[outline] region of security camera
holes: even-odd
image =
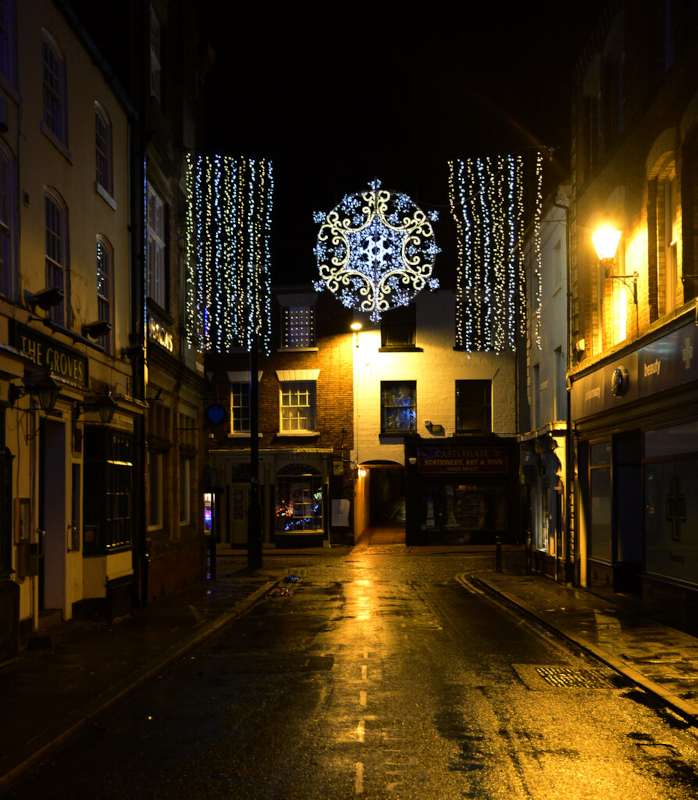
[[[24,293],[25,300],[32,310],[37,306],[46,312],[51,308],[59,304],[64,299],[64,292],[57,287],[46,287],[35,293],[31,293],[26,289]]]
[[[82,331],[83,335],[94,339],[98,339],[111,331],[112,328],[111,323],[105,320],[98,320],[82,325]]]

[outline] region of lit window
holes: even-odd
[[[111,124],[106,112],[96,103],[95,108],[95,135],[96,169],[96,183],[109,195],[113,195],[112,174],[112,155]]]
[[[282,308],[282,347],[315,347],[315,329],[314,306],[287,306]]]
[[[45,237],[46,259],[46,287],[56,287],[67,295],[68,280],[66,280],[67,266],[67,210],[58,201],[56,197],[49,195],[45,195]],[[66,318],[67,296],[64,296],[63,300],[48,311],[49,319],[61,325],[66,325]]]
[[[456,380],[456,429],[457,433],[492,431],[491,387],[491,380]]]
[[[160,22],[154,10],[151,5],[150,14],[150,94],[156,99],[158,103],[161,103],[161,88],[162,78],[161,55],[161,29]]]
[[[310,465],[293,464],[281,470],[276,477],[276,531],[281,532],[306,532],[323,530],[323,503],[322,476]]]
[[[231,409],[232,433],[244,433],[250,431],[250,408],[249,383],[239,382],[231,383]]]
[[[98,319],[112,324],[111,306],[112,286],[112,251],[107,241],[102,237],[97,237],[97,285]],[[99,341],[107,353],[111,353],[111,331],[101,336]]]
[[[385,433],[416,432],[416,381],[381,381],[381,431]]]
[[[51,133],[62,143],[66,145],[67,135],[67,116],[65,104],[65,61],[56,44],[44,33],[42,44],[43,111],[43,122],[45,129]]]
[[[147,204],[147,290],[148,296],[164,309],[166,305],[165,266],[165,205],[152,188],[148,185]]]
[[[316,431],[316,381],[291,381],[281,383],[281,432],[303,431]]]

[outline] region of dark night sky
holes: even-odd
[[[379,177],[386,188],[406,193],[425,210],[436,209],[441,212],[435,235],[444,252],[436,259],[435,276],[455,257],[454,230],[448,209],[447,159],[508,153],[539,145],[557,148],[548,179],[563,178],[568,163],[569,73],[603,3],[591,1],[571,4],[563,11],[549,4],[512,6],[499,1],[477,11],[468,2],[329,4],[289,3],[273,10],[265,2],[241,16],[238,3],[228,12],[214,11],[209,18],[209,35],[217,55],[207,86],[207,149],[212,152],[274,159],[276,189],[272,251],[274,282],[309,281],[316,276],[313,249],[318,226],[313,222],[312,211],[330,211],[346,193],[360,192],[373,177]]]

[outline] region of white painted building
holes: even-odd
[[[466,352],[455,350],[456,296],[452,291],[421,292],[409,306],[386,313],[376,326],[361,314],[355,317],[363,326],[354,339],[354,422],[355,440],[352,460],[358,465],[354,517],[355,539],[370,525],[405,522],[406,472],[422,463],[417,455],[406,464],[406,440],[418,447],[445,448],[450,452],[457,446],[497,447],[516,434],[516,358],[514,353]],[[476,502],[485,504],[482,486],[461,476],[440,493],[457,505],[458,494],[479,498]],[[440,503],[435,496],[425,500],[427,520],[417,522],[417,529],[437,535],[440,519],[427,509]],[[457,525],[454,519],[442,521],[441,534],[447,529],[467,540],[469,525]],[[505,473],[519,472],[507,454]],[[433,480],[433,486],[446,484],[443,473]]]

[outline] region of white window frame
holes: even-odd
[[[105,193],[109,199],[113,199],[113,160],[112,137],[112,126],[109,116],[99,103],[95,103],[95,145],[96,189],[99,194]]]
[[[239,381],[231,382],[231,407],[230,411],[231,425],[231,434],[249,434],[251,428],[249,382],[249,378],[248,381]]]
[[[44,196],[45,250],[45,271],[47,287],[54,286],[64,292],[64,299],[48,311],[48,316],[54,323],[67,327],[67,311],[69,307],[69,288],[68,211],[62,200],[56,193],[47,191]]]
[[[65,58],[56,41],[47,31],[43,31],[42,42],[42,130],[67,147],[67,126],[66,77],[66,63]]]
[[[96,241],[96,264],[98,320],[103,320],[112,324],[112,330],[100,337],[99,341],[107,353],[111,353],[111,345],[113,329],[112,297],[113,293],[113,249],[107,239],[99,234]]]
[[[162,28],[158,17],[152,5],[150,8],[150,94],[160,105],[162,101],[162,68],[161,61],[162,51],[161,42]]]
[[[283,381],[280,386],[280,412],[279,431],[284,434],[317,433],[317,404],[316,381],[310,380]]]
[[[165,227],[166,221],[165,204],[158,194],[148,185],[147,196],[147,295],[162,308],[166,310],[166,274],[165,267],[166,245],[166,234]]]

